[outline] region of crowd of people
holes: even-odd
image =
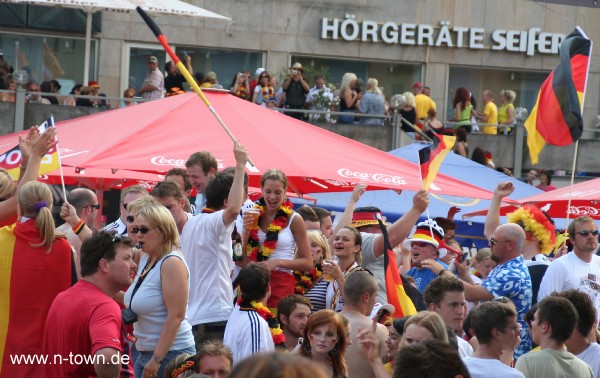
[[[445,218],[419,220],[430,202],[426,191],[416,192],[411,209],[393,223],[379,222],[384,215],[374,206],[356,207],[367,185],[357,184],[342,215],[333,224],[332,213],[320,207],[303,206],[295,210],[286,195],[288,184],[284,171],[268,169],[260,179],[262,196],[254,202],[248,200],[247,148],[234,143],[235,166],[219,170],[215,157],[208,151],[195,152],[186,162],[186,169],[174,168],[150,192],[138,185],[121,190],[119,218],[102,230],[92,230],[92,222],[102,207],[94,193],[81,187],[70,192],[60,214],[65,224],[56,229],[51,212],[52,194],[47,185],[35,180],[42,157],[56,144],[53,127],[41,134],[33,127],[20,143],[23,159],[20,180],[15,186],[6,171],[0,171],[0,219],[6,226],[0,230],[0,276],[5,290],[0,294],[1,356],[0,375],[9,376],[185,377],[200,374],[211,377],[325,377],[376,378],[419,376],[508,377],[600,377],[600,346],[596,328],[600,297],[600,264],[597,223],[585,215],[573,220],[568,228],[569,244],[557,245],[553,221],[536,207],[526,206],[508,215],[506,224],[500,224],[500,203],[515,190],[510,182],[500,183],[494,193],[483,232],[490,245],[471,257],[455,240],[454,208]],[[413,304],[398,310],[389,304],[384,265],[387,241],[394,248],[406,300]],[[17,362],[32,354],[61,360],[36,365]],[[199,195],[188,199],[192,187]]]

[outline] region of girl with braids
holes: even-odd
[[[36,181],[31,181],[24,184],[17,193],[18,223],[0,229],[0,287],[5,288],[0,294],[0,323],[4,329],[0,334],[0,360],[2,368],[1,376],[20,377],[36,376],[39,372],[39,367],[32,365],[15,365],[10,362],[10,355],[30,354],[42,354],[43,338],[47,314],[56,295],[70,287],[76,280],[71,247],[64,236],[56,233],[51,208],[53,202],[52,193],[47,185]]]
[[[300,349],[300,354],[312,360],[320,365],[324,370],[329,378],[342,378],[348,375],[346,363],[344,355],[346,350],[347,342],[347,333],[340,315],[331,310],[321,310],[310,316],[304,331],[304,336],[302,345]]]
[[[313,267],[306,227],[302,218],[292,210],[292,204],[285,196],[287,188],[287,178],[282,171],[275,169],[269,169],[262,176],[260,182],[262,190],[262,196],[255,202],[254,208],[259,209],[258,228],[250,230],[254,219],[248,211],[244,215],[244,231],[243,238],[246,244],[247,259],[241,265],[249,263],[250,261],[257,262],[271,271],[272,277],[271,288],[272,292],[267,305],[271,309],[276,309],[280,299],[294,293],[296,280],[293,275],[293,271],[310,271]]]

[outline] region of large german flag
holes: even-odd
[[[389,304],[393,305],[395,309],[393,316],[395,318],[399,318],[416,314],[417,312],[415,305],[405,291],[403,281],[399,273],[395,255],[390,244],[386,228],[381,218],[378,216],[378,222],[383,234],[385,250],[384,259],[385,283],[387,300]]]
[[[428,190],[431,184],[434,180],[445,157],[455,144],[456,137],[444,135],[443,136],[433,133],[433,144],[419,150],[419,160],[424,189]]]
[[[528,132],[527,141],[532,164],[537,164],[539,154],[544,147],[546,143],[558,146],[565,146],[575,142],[580,138],[583,130],[583,121],[582,114],[585,90],[588,75],[592,42],[578,26],[574,31],[563,40],[560,49],[560,62],[544,82],[539,92],[536,103],[524,125]]]

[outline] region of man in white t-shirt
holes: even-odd
[[[594,254],[598,248],[598,229],[593,219],[587,216],[582,216],[573,220],[568,227],[568,231],[571,242],[573,246],[573,252],[570,253],[553,261],[548,268],[541,283],[537,301],[539,301],[552,293],[572,289],[583,291],[590,296],[597,312],[600,310],[600,257]]]
[[[472,356],[473,350],[470,344],[462,338],[464,332],[462,328],[466,313],[466,303],[463,282],[450,274],[437,278],[430,282],[426,288],[424,294],[424,300],[430,311],[437,312],[442,318],[447,326],[453,329],[457,336],[458,347],[460,356],[463,357]]]
[[[519,333],[520,326],[517,320],[517,313],[511,306],[500,302],[492,301],[484,302],[474,308],[472,315],[472,327],[479,343],[479,347],[472,357],[463,357],[463,361],[467,367],[472,378],[515,378],[524,377],[523,373],[502,363],[500,359],[503,350],[510,350],[514,349]]]
[[[223,337],[227,320],[233,308],[233,294],[230,277],[233,267],[231,234],[243,200],[243,189],[244,169],[248,155],[245,147],[236,143],[234,149],[236,165],[233,177],[228,173],[218,173],[208,184],[205,192],[207,201],[202,213],[188,220],[183,229],[181,240],[181,248],[190,269],[190,289],[188,309],[188,319],[192,325],[197,351],[205,341]]]
[[[600,345],[596,342],[590,342],[588,336],[593,329],[596,321],[597,313],[589,296],[582,292],[577,290],[568,290],[553,295],[565,298],[573,304],[578,315],[578,319],[576,327],[571,336],[565,343],[568,351],[588,364],[592,369],[596,378],[600,378]]]
[[[271,272],[261,264],[250,263],[241,270],[238,276],[241,300],[240,304],[236,305],[229,317],[223,339],[224,344],[232,350],[234,365],[255,354],[274,351],[275,345],[270,331],[269,324],[252,305],[253,302],[266,306],[267,301],[271,293],[270,285],[271,277]]]

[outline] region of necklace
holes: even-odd
[[[293,211],[292,209],[293,205],[289,200],[285,200],[277,211],[276,215],[267,228],[266,237],[261,247],[259,246],[258,229],[250,231],[246,248],[246,252],[250,259],[255,262],[266,261],[273,253],[276,247],[279,233],[282,229],[288,225],[289,218]],[[260,197],[254,205],[254,208],[258,208],[260,212],[259,219],[259,225],[261,221],[265,214],[266,208],[266,204],[264,198]]]
[[[242,297],[239,303],[241,311],[254,311],[265,320],[268,324],[269,328],[273,341],[276,346],[285,347],[285,336],[276,317],[272,314],[270,310],[260,302],[256,301],[253,301],[249,303],[245,301]]]
[[[295,293],[298,294],[303,295],[310,290],[322,275],[322,267],[321,263],[317,263],[309,273],[305,273],[300,271],[294,271],[293,275],[294,275],[296,281],[295,288]]]

